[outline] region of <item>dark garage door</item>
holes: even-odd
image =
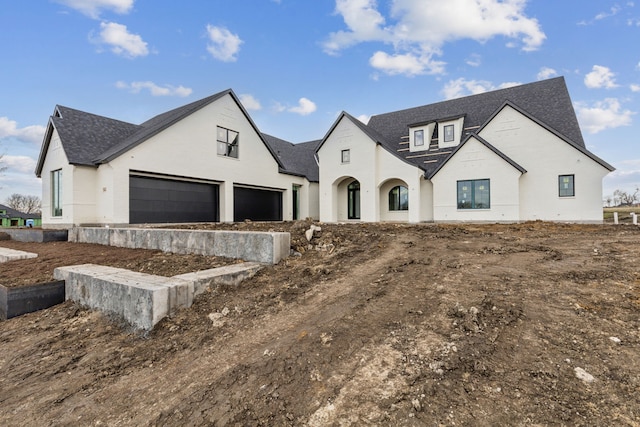
[[[249,219],[253,221],[282,221],[282,193],[277,191],[236,187],[234,189],[234,222],[240,222]]]
[[[219,189],[217,184],[198,183],[148,177],[130,176],[130,214],[129,223],[170,223],[193,222],[215,222],[219,220],[218,202],[219,198]]]

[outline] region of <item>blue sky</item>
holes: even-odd
[[[369,116],[555,76],[565,76],[588,149],[618,169],[604,179],[604,197],[617,189],[631,191],[640,184],[640,6],[631,1],[564,0],[556,2],[528,0],[188,0],[33,0],[2,2],[0,41],[0,150],[6,170],[0,178],[0,204],[12,193],[41,195],[40,183],[33,173],[47,122],[57,104],[138,124],[159,113],[232,87],[261,131],[297,143],[322,138],[342,110],[366,121]]]

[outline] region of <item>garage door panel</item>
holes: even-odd
[[[283,219],[282,208],[282,192],[278,191],[239,187],[234,187],[234,222],[240,222],[248,219],[254,221],[280,221]]]
[[[130,176],[130,223],[209,222],[219,221],[219,187],[215,184],[171,180],[159,178]]]

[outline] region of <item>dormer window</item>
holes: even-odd
[[[424,130],[420,129],[422,130],[418,130],[414,131],[414,146],[418,147],[419,146],[424,146]]]
[[[452,118],[440,120],[438,123],[438,148],[451,148],[460,144],[464,120],[464,116],[456,118]]]
[[[454,141],[454,125],[452,124],[450,125],[446,125],[444,126],[444,130],[443,141],[446,142],[450,142]]]
[[[436,125],[436,122],[425,122],[409,125],[409,152],[418,152],[427,151]]]

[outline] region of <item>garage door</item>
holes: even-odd
[[[219,198],[219,190],[218,185],[214,184],[182,181],[166,179],[136,176],[130,176],[129,202],[130,210],[130,223],[171,223],[194,222],[217,222],[219,218],[218,202]]]
[[[240,222],[248,219],[254,221],[281,221],[283,217],[282,212],[282,192],[270,190],[256,189],[250,188],[234,187],[234,222]]]

